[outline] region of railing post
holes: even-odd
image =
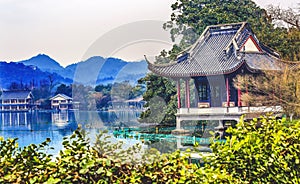
[[[176,119],[176,129],[179,130],[181,129],[181,120],[179,116],[177,116]]]

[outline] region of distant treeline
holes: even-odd
[[[101,110],[106,109],[110,107],[113,101],[123,101],[136,98],[142,95],[145,91],[145,86],[140,84],[133,86],[129,81],[117,82],[110,84],[100,84],[94,87],[84,85],[80,84],[72,84],[68,85],[64,84],[56,84],[54,80],[49,76],[48,80],[43,80],[39,81],[39,85],[35,85],[35,86],[22,83],[22,81],[18,82],[12,82],[7,90],[15,91],[20,90],[31,90],[34,97],[34,101],[39,101],[41,104],[41,108],[46,109],[50,109],[50,98],[57,94],[64,94],[68,96],[73,98],[73,101],[79,102],[81,110]]]

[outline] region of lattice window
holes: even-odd
[[[208,87],[206,83],[203,83],[199,84],[199,99],[200,101],[207,100],[208,100]]]

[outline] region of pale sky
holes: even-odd
[[[98,55],[106,57],[117,57],[125,60],[132,61],[143,59],[144,54],[151,56],[157,55],[162,48],[170,48],[172,44],[169,38],[169,33],[161,29],[163,23],[170,19],[171,10],[170,6],[176,0],[67,0],[0,0],[0,61],[15,61],[27,59],[40,53],[47,54],[64,66],[80,61],[94,55]],[[278,5],[285,8],[290,7],[295,7],[299,0],[255,0],[255,2],[264,7],[269,4]]]

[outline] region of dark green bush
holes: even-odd
[[[288,122],[284,120],[277,120],[270,118],[262,118],[259,120],[255,119],[250,122],[240,121],[235,129],[231,128],[227,131],[233,136],[224,143],[217,142],[212,143],[213,155],[204,159],[207,163],[204,167],[199,167],[195,164],[188,163],[189,152],[184,153],[177,151],[173,153],[160,155],[156,150],[142,150],[140,145],[136,145],[130,148],[124,150],[121,143],[112,144],[108,135],[103,132],[99,133],[94,144],[90,143],[83,130],[77,130],[69,137],[64,138],[63,143],[63,148],[56,158],[46,153],[44,149],[49,149],[49,139],[38,145],[33,144],[23,148],[18,148],[17,139],[0,139],[0,183],[299,183],[300,155],[300,122]]]
[[[227,132],[233,135],[224,143],[216,143],[212,145],[214,156],[209,159],[210,166],[206,166],[215,169],[225,169],[232,177],[240,180],[246,183],[300,183],[300,122],[289,122],[284,119],[280,120],[276,120],[275,118],[263,118],[259,119],[254,119],[249,122],[245,122],[242,120],[238,123],[236,128],[230,128]]]

